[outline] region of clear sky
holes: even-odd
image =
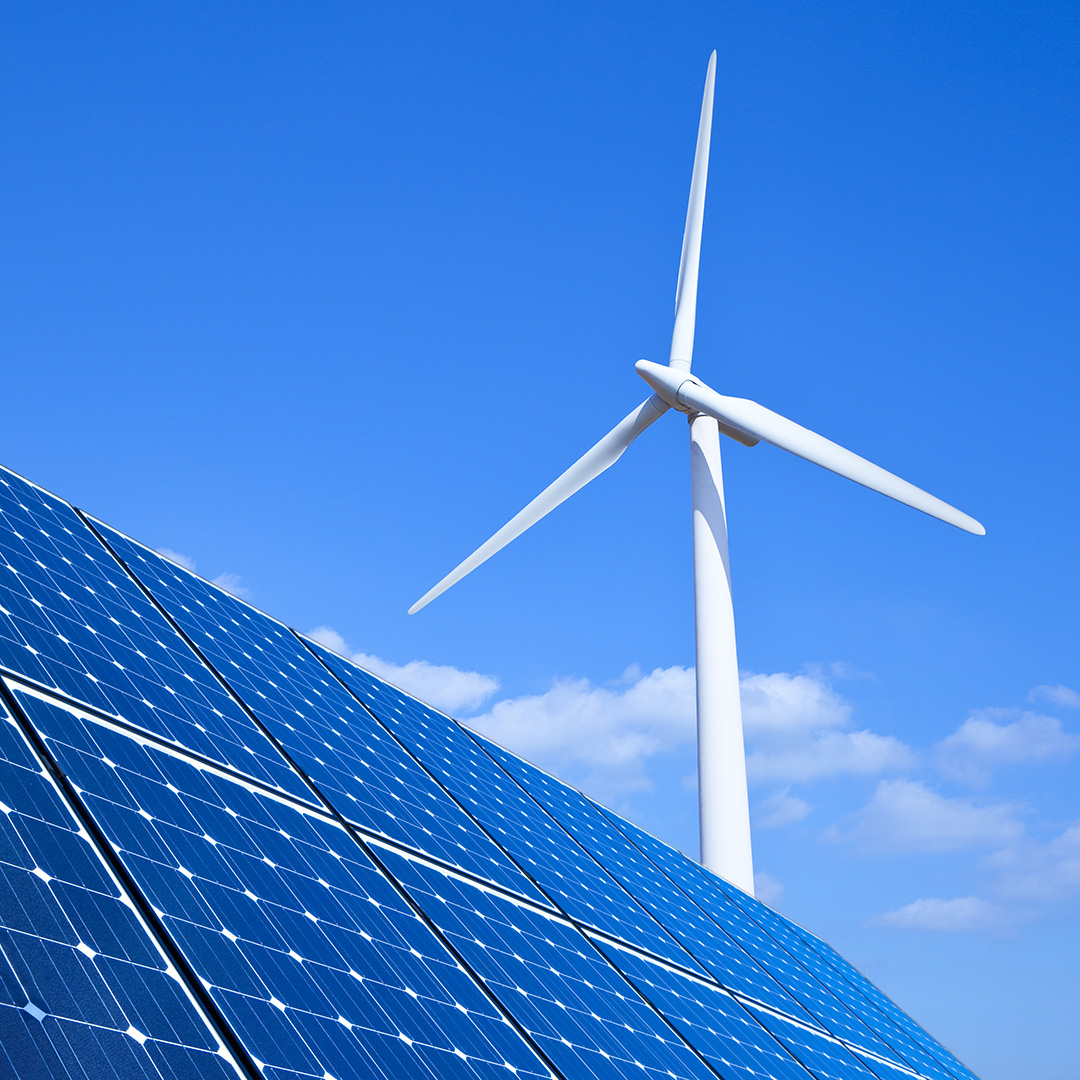
[[[0,18],[1,461],[147,543],[180,553],[292,626],[331,640],[686,849],[695,849],[688,439],[682,418],[666,416],[610,472],[417,617],[406,607],[644,398],[635,359],[666,360],[698,109],[708,53],[719,50],[713,151],[703,248],[695,370],[721,392],[751,397],[873,459],[984,521],[986,538],[968,536],[767,447],[723,446],[760,889],[781,911],[825,936],[987,1080],[1070,1080],[1080,1067],[1080,701],[1077,412],[1080,341],[1080,7],[1072,2],[393,3],[8,4]]]

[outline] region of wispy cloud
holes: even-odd
[[[249,600],[254,593],[251,589],[242,584],[240,576],[232,573],[223,573],[212,579],[212,583],[227,592],[241,599]],[[196,572],[196,561],[191,557],[165,547],[156,549],[159,554],[180,566],[192,572]]]
[[[825,832],[825,839],[835,842],[852,844],[865,851],[890,853],[905,852],[942,853],[985,847],[1001,848],[1020,841],[1025,829],[1018,818],[1021,808],[1011,803],[977,803],[969,799],[942,796],[919,781],[902,778],[880,781],[868,803],[860,810]]]
[[[1007,897],[1041,901],[1058,901],[1070,896],[1080,895],[1080,822],[1074,822],[1065,828],[1060,834],[1045,842],[1034,841],[1001,850],[987,859],[987,865],[998,872],[995,891]]]
[[[605,801],[637,791],[650,790],[654,784],[646,769],[649,759],[693,743],[695,735],[695,687],[693,670],[676,666],[643,674],[634,666],[614,685],[598,686],[585,679],[560,679],[544,693],[499,701],[485,714],[465,721],[470,726],[517,753],[569,780]]]
[[[253,591],[242,583],[238,575],[231,573],[223,573],[212,579],[212,583],[227,592],[239,598],[247,600],[252,597]]]
[[[935,767],[944,775],[970,783],[986,784],[994,766],[1067,758],[1080,747],[1080,736],[1066,733],[1057,718],[1030,712],[1018,714],[1018,710],[988,709],[972,713],[959,729],[936,746],[933,755]],[[997,722],[1016,717],[1007,723]]]
[[[957,931],[998,930],[1013,922],[1015,917],[995,903],[979,897],[970,896],[951,899],[918,899],[896,910],[878,915],[867,921],[867,926],[903,930]]]
[[[449,665],[439,665],[418,659],[399,665],[374,655],[350,649],[341,635],[331,627],[321,626],[308,632],[308,636],[429,704],[449,713],[472,710],[479,707],[497,692],[500,683],[494,677],[476,672],[462,670]]]
[[[740,680],[748,751],[747,771],[753,781],[803,782],[842,775],[870,776],[908,768],[915,763],[915,754],[897,738],[868,731],[848,731],[853,706],[834,691],[818,671],[805,674],[747,674]]]
[[[786,787],[759,801],[756,805],[753,817],[755,827],[764,829],[781,827],[793,824],[806,818],[813,809],[811,805],[802,799],[790,794],[790,787]]]
[[[163,547],[156,549],[159,554],[188,570],[194,572],[195,570],[195,563],[193,559],[188,556]]]
[[[756,897],[764,903],[774,905],[784,891],[784,884],[766,872],[759,872],[754,875],[754,888]]]
[[[1036,686],[1029,694],[1027,699],[1032,702],[1045,701],[1055,705],[1073,708],[1080,708],[1080,693],[1065,685],[1044,685]]]

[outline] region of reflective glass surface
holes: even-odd
[[[5,711],[0,717],[0,1074],[25,1078],[84,1077],[95,1080],[111,1078],[234,1078],[238,1072],[220,1052],[220,1043],[122,893],[120,887]]]
[[[0,665],[158,734],[297,795],[309,796],[301,780],[237,705],[69,505],[0,468]]]
[[[703,1063],[578,930],[561,919],[518,904],[402,856],[387,855],[387,866],[504,1006],[528,1032],[564,1076],[582,1080],[620,1080],[628,1076],[705,1078],[711,1075]]]
[[[107,728],[83,722],[62,709],[27,699],[27,708],[136,882],[265,1076],[350,1078],[361,1076],[460,1078],[549,1075],[539,1059],[344,829],[329,820]]]
[[[619,818],[609,813],[609,818],[655,862],[689,898],[740,944],[745,951],[797,1000],[831,1034],[899,1062],[893,1050],[822,985],[719,887],[719,879],[697,863]]]
[[[875,1075],[845,1047],[817,1032],[797,1025],[759,1010],[758,1019],[805,1068],[821,1080],[871,1080]],[[900,1076],[911,1075],[894,1070]]]
[[[694,956],[698,963],[723,985],[746,994],[807,1022],[812,1019],[782,987],[678,888],[674,888],[670,879],[618,829],[597,805],[573,789],[504,750],[487,744],[486,748],[496,761],[545,807],[572,836]]]
[[[530,796],[493,761],[482,745],[459,724],[319,646],[312,646],[337,675],[397,736],[558,906],[575,918],[682,965],[697,969],[697,964],[635,900]]]
[[[537,897],[534,886],[386,730],[382,728],[285,626],[177,565],[103,525],[99,528],[109,544],[238,695],[340,812],[350,820],[522,894]]]
[[[599,946],[647,1000],[665,1016],[682,1035],[698,1049],[724,1080],[756,1080],[767,1077],[777,1080],[810,1080],[810,1074],[732,997],[717,987],[706,984],[617,947],[598,941]]]

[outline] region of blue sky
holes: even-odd
[[[710,49],[719,50],[716,106],[694,369],[720,391],[755,398],[978,516],[989,535],[974,539],[767,447],[723,447],[759,870],[776,906],[838,947],[987,1080],[1076,1076],[1080,937],[1080,593],[1076,571],[1080,233],[1080,11],[1069,3],[361,4],[319,4],[51,4],[5,8],[0,36],[2,461],[150,545],[180,553],[289,624],[331,639],[688,850],[694,841],[688,439],[680,418],[665,416],[610,472],[417,617],[405,609],[643,398],[634,360],[665,360],[702,81]]]

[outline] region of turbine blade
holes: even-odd
[[[487,541],[440,581],[409,609],[409,614],[415,613],[468,574],[612,465],[638,436],[670,407],[654,394],[628,416]]]
[[[985,536],[985,528],[977,520],[921,489],[835,443],[748,399],[723,396],[697,381],[686,380],[677,390],[680,402],[752,437],[773,445],[968,532]]]
[[[691,365],[695,331],[699,260],[710,146],[716,62],[715,50],[709,61],[700,117],[695,156],[682,249],[676,298],[676,309],[669,364],[689,371]]]

